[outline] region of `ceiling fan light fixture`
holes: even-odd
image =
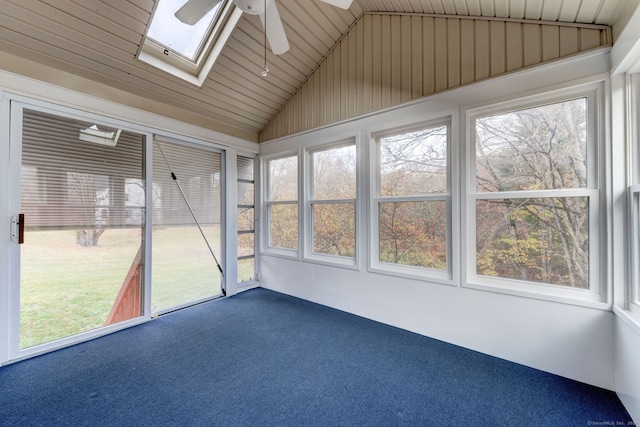
[[[234,4],[240,9],[244,12],[253,15],[260,15],[264,13],[266,9],[268,3],[270,3],[270,0],[266,1],[267,5],[263,0],[233,0]]]
[[[268,41],[274,55],[280,55],[286,53],[290,48],[286,33],[276,5],[276,0],[230,0],[241,12],[259,16],[265,30],[265,37]],[[188,0],[175,14],[178,19],[183,22],[192,25],[197,22],[210,10],[222,1],[220,0]],[[351,6],[353,0],[317,0],[340,8],[347,9]]]

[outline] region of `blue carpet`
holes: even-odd
[[[627,425],[632,420],[614,393],[482,354],[271,291],[256,289],[233,297],[199,305],[114,334],[22,362],[0,368],[0,426],[175,426],[584,426],[607,422]]]

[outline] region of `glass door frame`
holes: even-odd
[[[203,144],[189,138],[178,136],[170,136],[154,134],[150,144],[146,144],[152,146],[150,158],[145,166],[149,177],[147,181],[152,181],[153,173],[153,152],[158,149],[156,143],[187,147],[208,152],[220,154],[220,193],[220,253],[217,260],[224,271],[221,282],[221,292],[173,306],[159,309],[154,311],[151,305],[151,295],[153,291],[153,276],[150,268],[148,279],[150,289],[148,293],[149,299],[149,315],[153,317],[159,316],[228,295],[227,287],[229,283],[228,277],[227,248],[227,208],[229,204],[227,188],[227,182],[232,180],[227,176],[228,172],[227,162],[228,156],[228,149],[224,150],[214,146]],[[148,218],[150,228],[148,240],[152,241],[153,231],[152,217]],[[148,259],[149,268],[152,264],[152,250],[149,246]],[[147,210],[151,212],[153,208],[153,201],[149,200],[147,204]],[[167,163],[172,166],[170,158]]]
[[[21,261],[20,248],[17,242],[11,241],[9,245],[8,292],[8,306],[7,327],[2,329],[8,331],[6,355],[0,354],[0,360],[17,361],[98,337],[148,321],[151,317],[150,287],[151,219],[152,215],[150,203],[145,196],[145,210],[144,237],[141,241],[143,248],[142,298],[143,303],[141,316],[111,325],[100,327],[92,330],[31,347],[20,349],[20,273]],[[11,218],[21,213],[21,188],[23,113],[24,109],[39,111],[64,117],[99,123],[138,133],[145,138],[143,161],[145,184],[145,194],[151,194],[152,178],[152,153],[150,141],[153,141],[153,135],[148,129],[100,115],[85,112],[74,109],[17,96],[2,104],[2,109],[7,104],[10,111],[9,140],[9,199],[8,204]]]
[[[13,181],[10,167],[12,163],[10,157],[11,153],[10,146],[10,126],[0,126],[0,171],[4,171],[4,175],[0,180],[0,217],[6,220],[4,226],[0,227],[0,241],[7,242],[0,245],[0,275],[0,367],[10,358],[10,343],[9,322],[11,303],[10,305],[11,255],[17,245],[11,242],[11,234],[8,222],[12,214],[10,210],[11,185]],[[4,92],[0,91],[0,123],[9,123],[10,117],[10,99]]]

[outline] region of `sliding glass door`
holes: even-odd
[[[159,313],[169,311],[220,295],[222,291],[223,278],[219,266],[221,262],[222,183],[222,153],[215,150],[174,142],[155,140],[153,148],[153,189],[152,286],[151,302],[152,312]]]
[[[42,104],[33,105],[12,101],[11,113],[10,182],[15,191],[11,196],[12,228],[10,314],[10,358],[24,357],[83,340],[142,321],[150,317],[223,295],[222,253],[223,233],[223,154],[221,150],[175,141],[152,141],[151,134],[124,129],[108,119]],[[145,165],[151,167],[149,183]]]
[[[145,203],[144,166],[145,136],[100,123],[68,117],[44,110],[16,107],[11,112],[22,120],[13,120],[14,146],[21,153],[20,172],[20,211],[23,215],[15,220],[17,229],[24,228],[24,233],[14,238],[21,240],[19,270],[19,349],[24,349],[90,331],[140,316],[143,310],[142,288]]]

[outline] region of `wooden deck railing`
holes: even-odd
[[[104,325],[109,325],[140,316],[142,312],[142,282],[141,278],[142,264],[142,247],[140,247],[135,258],[132,263],[113,305]]]

